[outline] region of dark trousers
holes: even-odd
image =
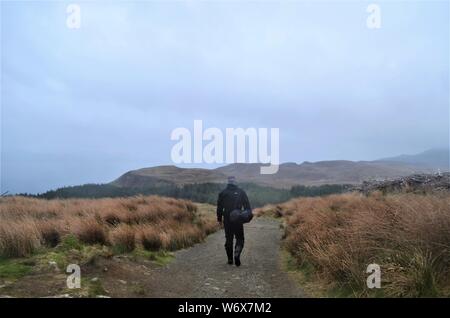
[[[226,238],[225,247],[228,259],[233,259],[233,241],[236,237],[236,243],[234,249],[234,256],[239,258],[241,253],[244,246],[244,231],[243,224],[236,224],[229,222],[224,222],[225,238]]]

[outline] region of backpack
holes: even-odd
[[[253,214],[251,209],[247,209],[243,210],[236,208],[238,207],[241,195],[239,194],[236,200],[235,205],[235,209],[230,212],[230,221],[233,223],[238,224],[242,224],[247,223],[251,221],[253,217]]]

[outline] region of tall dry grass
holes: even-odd
[[[155,196],[139,196],[130,198],[80,199],[48,200],[20,197],[10,197],[0,198],[0,257],[20,257],[29,255],[42,245],[53,247],[58,245],[63,237],[69,234],[73,234],[82,242],[88,244],[114,245],[124,251],[131,251],[138,245],[151,249],[176,249],[188,246],[200,241],[209,233],[216,229],[213,215],[198,214],[196,205],[189,201]],[[153,239],[153,243],[148,242]]]
[[[450,194],[432,195],[402,194],[384,196],[379,193],[374,193],[369,196],[354,194],[332,195],[327,197],[294,199],[285,203],[260,210],[260,214],[267,213],[284,217],[286,226],[285,243],[288,250],[293,254],[300,265],[312,266],[324,280],[353,291],[354,296],[366,296],[372,293],[366,286],[366,269],[368,264],[375,263],[381,266],[382,293],[387,296],[401,297],[450,296]]]

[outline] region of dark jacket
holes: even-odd
[[[229,183],[226,188],[219,194],[217,204],[217,219],[219,222],[224,221],[224,223],[228,223],[229,221],[230,212],[236,209],[251,209],[251,207],[247,196],[244,190],[241,189],[235,185]]]

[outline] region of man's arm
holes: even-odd
[[[241,191],[243,192],[242,195],[242,204],[244,209],[247,210],[251,210],[251,206],[248,198],[246,193],[244,192],[246,191]]]
[[[218,222],[222,222],[223,212],[223,202],[222,193],[220,193],[218,197],[217,204],[217,220]]]

